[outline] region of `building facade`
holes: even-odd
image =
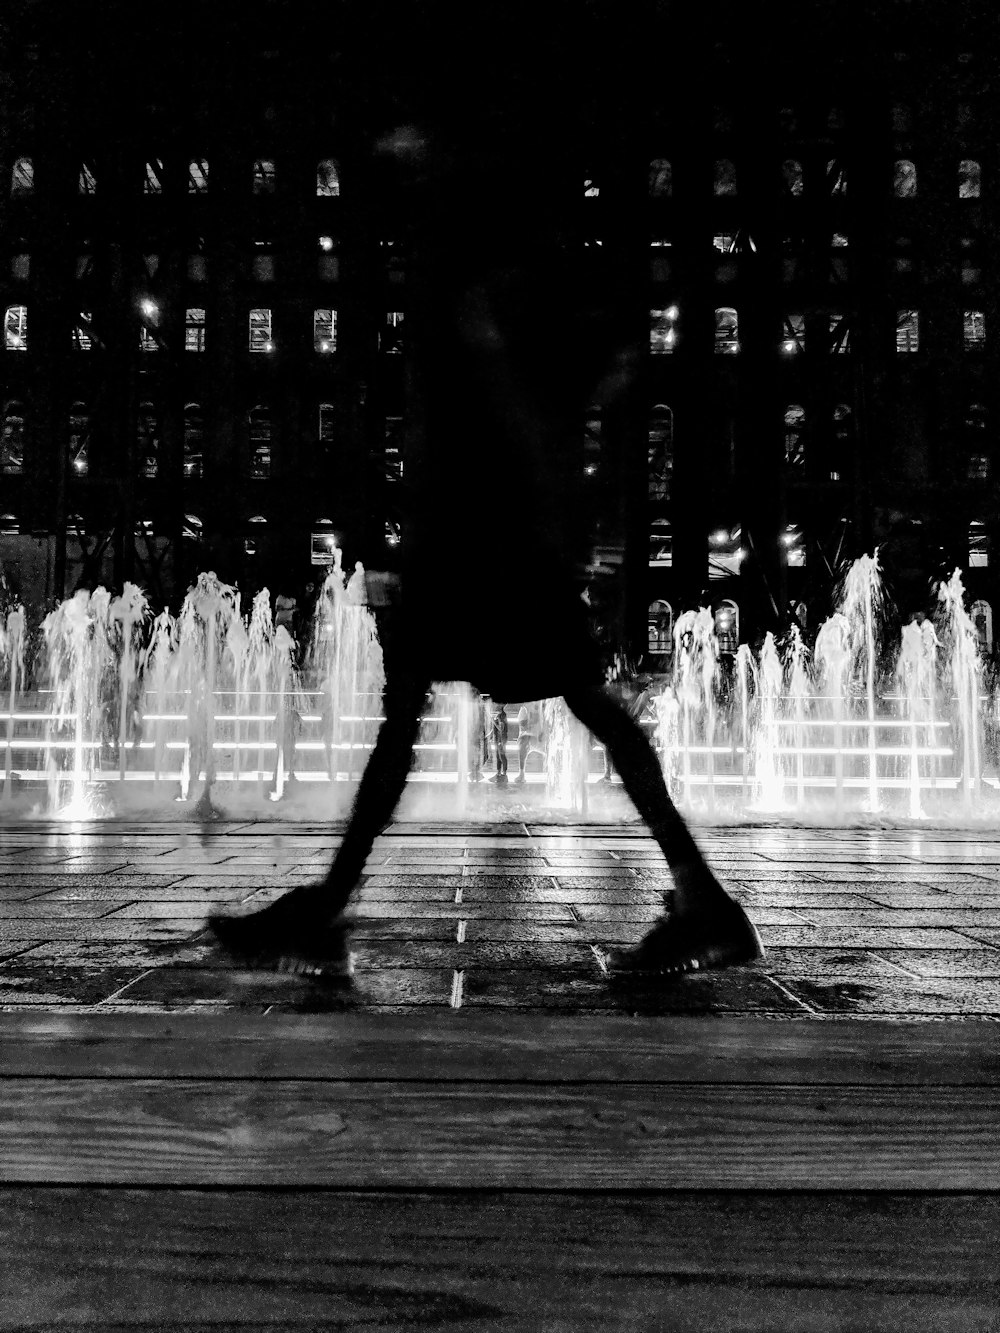
[[[797,618],[808,630],[827,614],[843,561],[878,547],[901,613],[926,610],[933,580],[959,566],[974,599],[996,607],[1000,189],[997,19],[976,5],[873,0],[851,7],[812,2],[770,26],[727,4],[699,16],[670,5],[568,9],[550,32],[549,59],[563,53],[573,72],[533,64],[574,107],[574,131],[551,168],[562,192],[560,234],[577,255],[582,288],[595,255],[612,256],[634,317],[633,391],[581,415],[579,459],[593,522],[593,601],[608,640],[654,669],[667,663],[678,611],[711,604],[724,651]],[[23,0],[7,14],[0,63],[0,294],[5,330],[0,354],[0,562],[10,590],[38,603],[96,583],[141,582],[155,602],[176,602],[201,568],[246,587],[299,593],[337,544],[373,569],[394,569],[406,539],[405,473],[413,396],[408,357],[405,202],[383,187],[372,159],[372,137],[421,113],[421,65],[433,39],[404,25],[402,11],[261,5],[227,33],[121,13],[95,30],[77,13]],[[506,520],[502,487],[482,534],[491,543]],[[518,71],[503,70],[497,98],[515,95]],[[497,191],[517,190],[516,167]]]

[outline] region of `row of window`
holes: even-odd
[[[850,318],[842,312],[829,312],[825,315],[809,319],[813,335],[819,334],[823,350],[835,354],[850,353]],[[675,352],[678,340],[679,306],[673,305],[667,308],[650,310],[650,352],[654,355],[665,355]],[[738,311],[732,307],[720,307],[715,310],[714,349],[719,354],[737,354],[740,348]],[[920,351],[921,316],[919,310],[901,309],[896,311],[895,332],[897,353],[910,354]],[[806,347],[806,315],[793,312],[783,315],[782,354],[792,356],[801,353]],[[963,310],[963,345],[967,351],[983,350],[986,342],[985,313],[981,310]]]
[[[35,191],[34,161],[30,156],[21,156],[12,165],[10,180],[10,194],[14,197],[29,196]],[[340,193],[339,167],[335,159],[327,158],[317,162],[315,177],[315,192],[317,197],[338,197]],[[274,159],[261,158],[254,160],[250,177],[252,192],[257,195],[272,195],[277,187]],[[142,192],[147,195],[164,194],[167,178],[163,159],[155,158],[145,162],[142,178]],[[193,195],[207,194],[209,188],[209,161],[205,158],[191,158],[187,164],[187,193]],[[85,161],[80,164],[77,180],[77,190],[80,195],[93,195],[98,193],[100,174],[94,162]]]
[[[28,435],[28,414],[24,402],[12,399],[4,404],[0,416],[0,474],[15,475],[24,472]],[[257,404],[247,413],[245,421],[250,453],[250,476],[256,479],[268,479],[271,470],[272,412],[266,405]],[[86,403],[79,401],[72,404],[67,422],[68,458],[75,475],[86,476],[89,470],[91,434],[91,415]],[[148,478],[156,478],[159,469],[160,413],[154,403],[146,401],[139,406],[136,444],[141,460],[141,474]],[[204,411],[198,402],[185,404],[183,430],[183,472],[186,477],[196,478],[202,475],[204,439]],[[317,405],[317,442],[321,448],[329,447],[335,438],[335,407],[330,402]]]
[[[651,199],[665,199],[673,196],[673,168],[669,159],[657,158],[649,162],[648,190]],[[976,159],[964,158],[958,161],[956,175],[957,197],[961,199],[979,198],[981,191],[981,165]],[[891,178],[894,195],[899,198],[913,197],[917,192],[917,168],[911,159],[899,159],[893,163]],[[738,195],[737,165],[730,159],[716,159],[713,168],[713,192],[716,197],[729,197]],[[340,195],[339,169],[334,159],[323,159],[316,165],[315,197],[336,197]],[[34,190],[34,167],[32,157],[19,157],[12,166],[10,180],[11,197],[30,196]],[[254,160],[250,176],[251,188],[254,195],[272,195],[276,188],[275,161],[263,158]],[[802,197],[808,175],[799,159],[789,158],[781,163],[781,172],[785,194],[791,198]],[[837,157],[826,160],[822,189],[825,195],[844,195],[847,190],[847,173],[844,165]],[[209,188],[209,164],[206,158],[189,159],[187,170],[187,193],[193,195],[206,194]],[[146,161],[141,190],[147,195],[164,194],[166,176],[162,158]],[[83,162],[78,171],[78,194],[96,195],[100,176],[93,163]],[[595,177],[585,177],[583,184],[584,198],[598,198],[601,193],[601,182]]]
[[[248,352],[266,354],[275,352],[271,308],[252,308],[248,317]],[[4,318],[4,349],[11,352],[26,352],[29,346],[28,331],[28,310],[24,304],[6,307]],[[154,301],[145,298],[140,304],[139,349],[144,352],[156,352],[164,345],[160,331],[162,311]],[[337,310],[329,308],[318,308],[313,310],[313,337],[315,352],[329,355],[337,350]],[[81,352],[103,347],[105,342],[89,311],[80,311],[72,327],[73,347]],[[206,337],[206,312],[203,307],[185,309],[184,344],[188,352],[204,352]],[[379,350],[387,354],[398,355],[402,350],[404,311],[386,311],[385,324],[379,335]]]

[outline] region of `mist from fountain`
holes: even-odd
[[[347,578],[337,550],[300,648],[284,625],[275,626],[268,591],[260,590],[245,614],[239,592],[208,573],[198,577],[175,620],[167,610],[153,617],[142,590],[129,583],[114,600],[105,589],[73,594],[43,622],[44,660],[34,670],[42,691],[25,690],[27,625],[20,607],[0,618],[0,687],[7,701],[3,803],[13,804],[15,787],[47,781],[49,809],[91,814],[111,796],[168,793],[206,819],[244,797],[302,808],[305,791],[321,799],[317,815],[342,814],[350,801],[381,722],[385,668],[361,566]],[[680,614],[674,630],[672,675],[655,681],[649,701],[656,745],[667,786],[684,809],[702,816],[879,815],[978,817],[995,809],[994,783],[983,778],[985,725],[997,715],[997,698],[988,701],[978,638],[958,571],[941,586],[936,619],[907,625],[892,645],[876,553],[855,563],[845,576],[839,608],[819,627],[812,650],[796,627],[781,641],[767,634],[757,654],[745,643],[729,661],[721,656],[710,609]],[[453,816],[511,818],[542,808],[574,818],[615,809],[615,787],[600,782],[590,739],[559,699],[540,706],[543,764],[520,794],[480,781],[483,743],[482,701],[465,683],[443,682],[429,695],[404,810],[439,815],[443,795]]]

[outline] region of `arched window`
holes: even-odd
[[[186,478],[202,477],[203,467],[203,442],[204,434],[203,413],[201,405],[195,402],[185,403],[184,418],[183,457],[183,470]]]
[[[714,614],[715,630],[719,653],[735,655],[739,648],[740,636],[739,622],[740,624],[739,609],[737,603],[731,599],[725,599],[716,607]]]
[[[989,566],[989,546],[986,525],[982,520],[974,520],[969,523],[968,534],[968,564],[970,568],[984,568]]]
[[[276,182],[274,161],[270,159],[255,159],[253,166],[253,193],[259,195],[274,193]]]
[[[19,401],[12,400],[5,403],[0,421],[0,473],[9,474],[18,474],[23,471],[24,463],[25,429],[25,405]]]
[[[672,608],[669,602],[659,599],[650,604],[648,608],[648,654],[662,656],[669,655],[672,650],[673,618]]]
[[[982,599],[974,601],[969,612],[976,631],[980,652],[986,655],[991,654],[993,649],[993,617],[990,603]]]
[[[791,468],[800,469],[805,468],[806,452],[806,412],[800,404],[788,404],[784,415],[785,431],[784,436],[786,465]]]
[[[649,163],[648,188],[650,198],[669,198],[672,194],[672,165],[669,160],[662,158],[655,158]]]
[[[893,175],[893,193],[896,198],[908,198],[915,197],[917,193],[917,170],[915,165],[910,159],[901,159],[894,162]]]
[[[155,403],[148,401],[140,403],[137,425],[137,440],[141,471],[145,477],[152,478],[157,476],[159,443],[159,416]]]
[[[4,324],[4,346],[6,351],[27,351],[27,309],[25,305],[14,305],[6,308]]]
[[[259,404],[250,410],[248,419],[251,462],[250,469],[251,477],[255,479],[267,479],[271,472],[271,455],[272,429],[270,408]]]
[[[340,197],[339,169],[336,160],[331,157],[318,162],[316,176],[316,197]]]
[[[981,170],[979,161],[971,159],[962,159],[959,164],[958,174],[959,186],[958,193],[960,199],[979,198],[981,191]]]
[[[715,309],[715,353],[732,354],[738,353],[740,349],[739,338],[738,315],[735,308],[725,307]]]
[[[34,180],[33,161],[31,157],[24,156],[16,159],[11,170],[11,178],[10,193],[13,198],[31,194],[34,189]]]
[[[803,192],[803,172],[801,163],[794,159],[786,159],[782,165],[782,173],[785,192],[790,196],[795,197],[801,196]]]
[[[730,159],[721,159],[715,161],[713,191],[716,196],[723,197],[730,197],[737,195],[737,180],[735,164]]]
[[[981,350],[985,344],[985,312],[980,310],[963,310],[963,338],[965,350],[970,351]]]
[[[649,416],[647,458],[648,500],[652,503],[660,504],[668,502],[670,497],[673,462],[673,411],[667,404],[658,403],[652,409]]]
[[[89,451],[90,417],[86,402],[76,400],[71,407],[69,422],[68,455],[70,469],[74,475],[86,475],[89,469]]]

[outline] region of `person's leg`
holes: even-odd
[[[612,950],[607,959],[613,970],[685,971],[749,961],[763,954],[758,935],[741,907],[726,893],[709,868],[687,826],[669,796],[657,758],[640,727],[621,704],[599,686],[569,692],[565,697],[568,707],[603,745],[618,771],[627,792],[663,852],[674,881],[667,914],[633,950]]]
[[[349,975],[351,968],[346,943],[349,927],[340,917],[361,874],[376,837],[391,817],[406,782],[429,681],[406,676],[387,687],[384,702],[385,719],[361,780],[344,838],[323,883],[295,888],[262,910],[237,917],[210,915],[207,925],[220,943],[234,956],[251,964],[273,966],[280,970]]]

